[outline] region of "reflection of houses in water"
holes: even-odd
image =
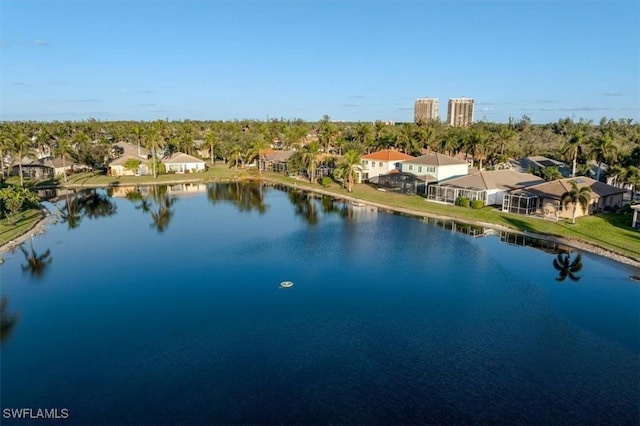
[[[555,254],[570,251],[570,247],[550,240],[542,239],[522,234],[505,231],[500,231],[493,228],[434,218],[426,217],[421,220],[437,227],[472,236],[472,237],[495,236],[499,236],[501,242],[513,245],[531,247],[549,253]]]
[[[51,188],[47,189],[39,189],[35,191],[38,197],[43,201],[47,201],[52,203],[56,203],[66,199],[67,196],[71,197],[76,195],[76,194],[83,189],[55,188]]]
[[[194,194],[205,193],[207,190],[207,185],[200,183],[183,183],[179,184],[167,185],[167,193],[176,196],[181,196]]]
[[[160,185],[160,187],[166,187],[166,193],[175,196],[181,196],[206,192],[207,185],[199,183],[179,183],[181,184],[165,185]],[[139,192],[144,197],[148,196],[152,191],[153,186],[135,186],[122,186],[110,187],[109,190],[112,197],[119,198],[126,198],[131,193],[135,191]]]
[[[108,191],[112,197],[117,198],[125,198],[131,193],[137,190],[143,195],[147,195],[149,191],[148,192],[148,187],[138,187],[131,185],[133,186],[118,186],[110,187]]]
[[[549,253],[556,254],[562,252],[568,252],[571,250],[568,246],[549,240],[537,238],[521,234],[508,232],[504,231],[500,231],[500,241],[513,245],[530,247]]]
[[[355,220],[360,221],[370,220],[374,219],[378,217],[378,207],[372,206],[366,204],[354,202],[349,202],[346,206],[349,212],[348,217]]]
[[[454,221],[428,217],[421,218],[426,223],[431,224],[440,228],[445,229],[475,237],[480,237],[490,235],[496,235],[496,230],[491,228],[487,228],[477,225],[468,224]]]

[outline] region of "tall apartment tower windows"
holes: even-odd
[[[425,122],[439,119],[438,108],[438,99],[434,98],[424,98],[420,99],[417,99],[414,106],[414,122],[425,121]]]
[[[451,126],[467,126],[473,123],[474,111],[474,100],[469,98],[453,98],[449,100],[448,106],[447,123]]]

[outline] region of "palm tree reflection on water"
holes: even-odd
[[[29,272],[31,276],[37,279],[41,279],[44,275],[46,269],[52,260],[50,248],[39,254],[36,252],[33,246],[33,238],[30,238],[29,251],[24,248],[25,243],[19,247],[25,257],[26,263],[22,265],[23,272]]]
[[[562,282],[568,277],[570,280],[576,282],[580,280],[580,277],[575,274],[582,270],[582,257],[580,253],[577,254],[575,258],[571,261],[571,251],[567,252],[560,252],[553,261],[554,268],[560,272],[556,280]]]
[[[19,318],[17,313],[11,314],[8,309],[8,298],[4,294],[0,300],[0,344],[4,343],[9,336],[12,332]]]
[[[158,233],[162,233],[167,230],[173,217],[174,213],[172,207],[178,200],[169,194],[167,185],[158,185],[150,188],[149,195],[143,196],[139,188],[127,193],[126,197],[130,202],[138,203],[135,208],[141,210],[145,214],[150,214],[152,218],[151,228],[155,229]]]

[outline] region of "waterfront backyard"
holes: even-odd
[[[69,424],[276,424],[428,424],[635,424],[639,422],[640,288],[631,278],[638,269],[560,245],[513,238],[507,233],[485,233],[483,228],[438,224],[291,188],[238,183],[157,187],[128,192],[117,188],[58,194],[48,205],[52,213],[46,231],[4,256],[1,286],[7,303],[2,313],[14,322],[1,344],[3,407],[67,407]],[[574,272],[565,275],[553,263],[567,255]],[[286,279],[294,283],[291,288],[279,288]]]
[[[370,203],[381,207],[413,214],[455,219],[480,224],[489,225],[562,239],[585,248],[587,244],[595,247],[597,252],[607,254],[606,251],[640,262],[640,232],[631,228],[631,214],[611,213],[592,215],[580,218],[575,224],[563,220],[556,222],[530,216],[519,215],[503,212],[493,206],[477,209],[473,209],[428,202],[421,196],[378,191],[375,187],[363,184],[354,186],[353,192],[349,193],[335,183],[325,186],[275,173],[265,173],[261,175],[243,170],[238,171],[225,165],[219,164],[208,169],[206,173],[175,175],[160,175],[156,180],[149,177],[124,176],[114,177],[89,173],[84,173],[71,176],[68,182],[64,182],[60,179],[42,182],[33,182],[35,187],[67,187],[71,188],[94,187],[108,187],[134,185],[197,182],[214,182],[238,180],[262,180],[296,187],[348,199],[353,199]],[[7,242],[20,232],[13,229],[13,225],[4,220],[0,222],[0,244]],[[33,224],[39,219],[33,213],[30,217]]]

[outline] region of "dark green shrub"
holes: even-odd
[[[474,200],[471,204],[471,208],[476,209],[480,209],[484,207],[484,202],[481,200]]]
[[[455,202],[455,205],[465,207],[469,207],[470,205],[470,201],[468,198],[464,197],[458,197]]]

